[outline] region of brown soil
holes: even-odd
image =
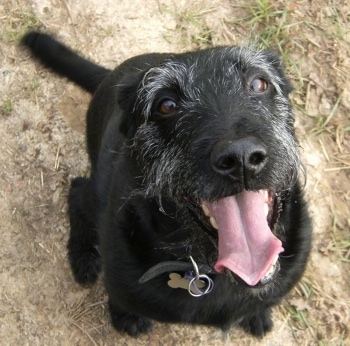
[[[288,29],[293,37],[289,49],[298,67],[289,71],[296,87],[293,98],[297,111],[297,125],[307,172],[306,190],[314,223],[314,244],[309,266],[303,280],[274,312],[274,330],[260,342],[234,328],[227,334],[213,328],[182,325],[168,325],[157,323],[153,333],[135,340],[114,331],[108,320],[105,291],[101,282],[91,288],[82,288],[74,282],[66,258],[66,245],[69,228],[66,213],[67,189],[71,178],[88,172],[84,138],[84,116],[90,97],[70,83],[52,74],[31,60],[29,54],[17,47],[18,37],[33,25],[53,33],[67,44],[99,63],[111,67],[136,54],[155,51],[181,51],[211,44],[237,44],[248,41],[242,23],[234,25],[230,21],[250,12],[245,5],[254,1],[202,0],[193,2],[164,0],[122,0],[118,1],[102,0],[2,0],[0,4],[0,144],[0,216],[1,220],[0,277],[0,343],[4,345],[201,345],[282,345],[350,345],[350,139],[350,86],[348,80],[350,73],[350,7],[347,1],[330,2],[298,0],[273,2],[275,9],[288,7],[290,22],[295,24]]]

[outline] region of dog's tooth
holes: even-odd
[[[210,217],[211,215],[210,211],[207,205],[205,204],[207,203],[202,203],[202,204],[201,206],[204,213],[207,217]]]
[[[267,216],[269,211],[269,207],[267,203],[264,203],[264,211],[266,218]]]
[[[272,263],[270,267],[261,280],[261,283],[265,284],[266,283],[271,280],[276,270],[277,266],[278,256],[276,256],[276,257]]]
[[[265,275],[265,276],[270,275],[271,275],[275,272],[277,260],[278,260],[278,255],[272,263],[269,269]]]
[[[269,269],[265,275],[266,277],[266,275],[270,275],[274,273],[275,269],[275,264],[272,264]]]
[[[263,194],[264,192],[264,202],[267,203],[269,202],[269,194],[268,190],[264,190]]]
[[[272,265],[261,280],[262,283],[266,283],[271,280],[273,275],[275,271],[275,265]]]
[[[210,224],[211,224],[213,228],[218,229],[218,225],[214,217],[210,217]]]
[[[275,265],[277,263],[279,256],[277,255],[272,263],[272,265]]]

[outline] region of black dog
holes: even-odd
[[[21,40],[44,64],[94,94],[87,116],[87,144],[91,165],[91,178],[78,178],[72,181],[69,199],[71,231],[68,247],[69,258],[76,280],[83,285],[95,282],[102,266],[104,272],[112,322],[115,328],[134,336],[150,331],[152,319],[168,322],[183,322],[211,325],[226,329],[237,324],[254,335],[261,336],[272,327],[270,311],[302,276],[310,249],[311,225],[298,179],[300,164],[293,124],[294,117],[288,97],[291,87],[275,54],[238,47],[222,47],[181,54],[148,54],[129,59],[111,72],[84,59],[45,34],[31,32]]]

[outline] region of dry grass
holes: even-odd
[[[19,6],[10,10],[8,15],[4,18],[1,19],[9,22],[9,24],[4,32],[2,32],[2,36],[11,42],[17,43],[24,33],[33,28],[38,27],[42,24],[39,18],[31,11],[24,11]]]
[[[214,12],[216,8],[212,6],[208,7],[208,3],[206,1],[198,0],[185,7],[181,7],[177,9],[170,9],[165,5],[159,9],[160,11],[170,13],[176,17],[176,27],[167,34],[165,36],[166,39],[179,45],[183,50],[207,48],[214,45],[213,38],[214,32],[208,25],[205,20],[205,18]]]

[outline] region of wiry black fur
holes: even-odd
[[[111,319],[115,328],[134,336],[150,331],[152,319],[168,322],[183,322],[213,325],[226,330],[236,323],[255,336],[262,336],[272,328],[271,310],[301,277],[306,264],[311,242],[311,227],[302,192],[298,182],[299,160],[293,126],[294,118],[288,98],[291,89],[278,59],[273,53],[225,47],[183,54],[149,54],[129,59],[111,72],[84,59],[45,34],[31,32],[21,40],[42,62],[54,71],[71,79],[94,95],[87,116],[87,143],[91,166],[90,179],[78,178],[72,182],[69,198],[69,211],[71,231],[68,247],[69,260],[76,280],[83,285],[96,282],[102,263],[109,300]],[[224,274],[211,275],[215,285],[211,294],[195,299],[184,290],[167,287],[168,274],[163,274],[141,285],[138,280],[152,266],[162,261],[187,259],[190,254],[197,260],[212,265],[217,255],[216,236],[200,213],[198,205],[204,200],[214,200],[239,193],[244,189],[253,190],[270,189],[274,191],[282,209],[274,231],[283,242],[284,251],[280,257],[280,272],[266,286],[250,287]],[[252,150],[254,155],[253,167],[240,166],[228,176],[224,171],[227,167],[216,157],[221,155],[221,145],[225,150]],[[268,90],[257,94],[247,87],[255,76],[268,81]],[[164,98],[177,102],[178,109],[168,117],[162,113],[159,106]],[[230,148],[232,141],[237,146]]]

